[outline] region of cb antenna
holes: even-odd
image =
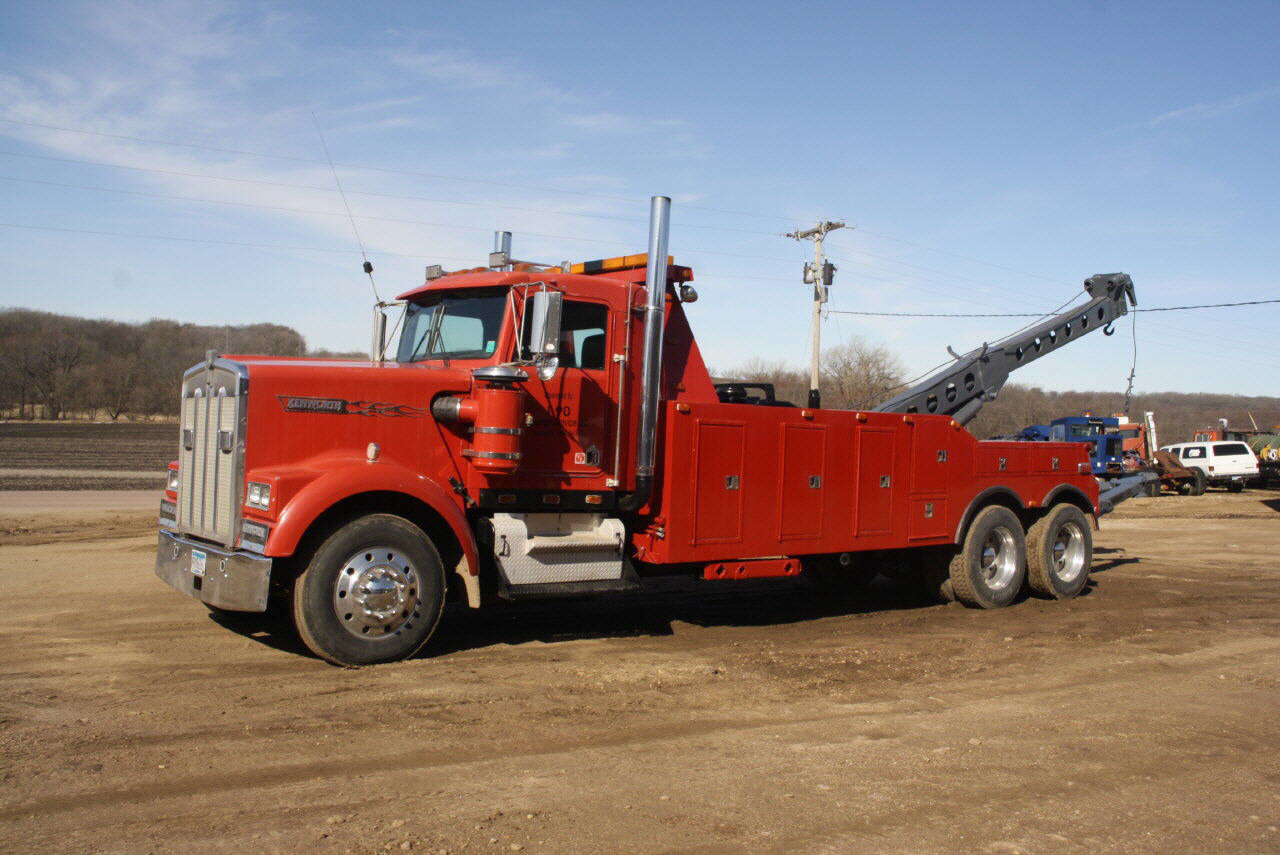
[[[376,303],[381,304],[381,300],[377,290],[373,274],[373,264],[369,261],[368,256],[346,196],[316,115],[312,110],[313,120],[325,154],[356,239],[363,259],[362,270],[369,278]]]

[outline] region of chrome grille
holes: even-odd
[[[239,523],[242,498],[245,424],[247,397],[247,371],[243,365],[220,359],[210,359],[185,373],[182,393],[180,429],[178,524],[179,531],[230,546],[234,545]]]

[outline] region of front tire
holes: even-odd
[[[302,642],[318,656],[336,665],[355,666],[400,660],[415,654],[430,639],[442,614],[445,598],[445,572],[438,551],[422,531],[406,519],[388,514],[371,514],[346,523],[323,541],[293,587],[293,619]]]
[[[1026,547],[1024,530],[1016,514],[1005,506],[992,505],[979,512],[970,525],[961,549],[949,563],[949,576],[956,599],[968,606],[978,608],[995,608],[1010,605],[1020,592],[1026,576]]]
[[[1197,496],[1201,496],[1206,493],[1209,485],[1206,473],[1202,470],[1197,468],[1193,470],[1193,482],[1190,495]]]
[[[1092,533],[1086,517],[1080,509],[1071,504],[1059,504],[1029,528],[1026,539],[1028,566],[1028,585],[1032,592],[1042,597],[1053,599],[1068,599],[1077,596],[1087,583],[1092,560]]]

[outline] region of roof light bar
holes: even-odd
[[[646,267],[648,262],[648,254],[644,253],[583,262],[571,265],[569,272],[577,274],[590,274],[627,269]],[[668,266],[674,265],[674,256],[667,255]]]

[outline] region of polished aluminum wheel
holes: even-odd
[[[341,626],[353,635],[365,639],[388,636],[410,628],[419,616],[419,575],[403,552],[391,547],[379,546],[365,549],[350,556],[339,571],[333,591],[333,605]]]
[[[981,571],[987,585],[991,590],[998,591],[1006,589],[1018,575],[1018,565],[1017,542],[1012,532],[1003,526],[994,527],[984,541],[981,556]]]
[[[1053,574],[1064,582],[1071,582],[1077,579],[1081,573],[1085,571],[1085,534],[1078,524],[1069,520],[1058,530],[1052,545]]]

